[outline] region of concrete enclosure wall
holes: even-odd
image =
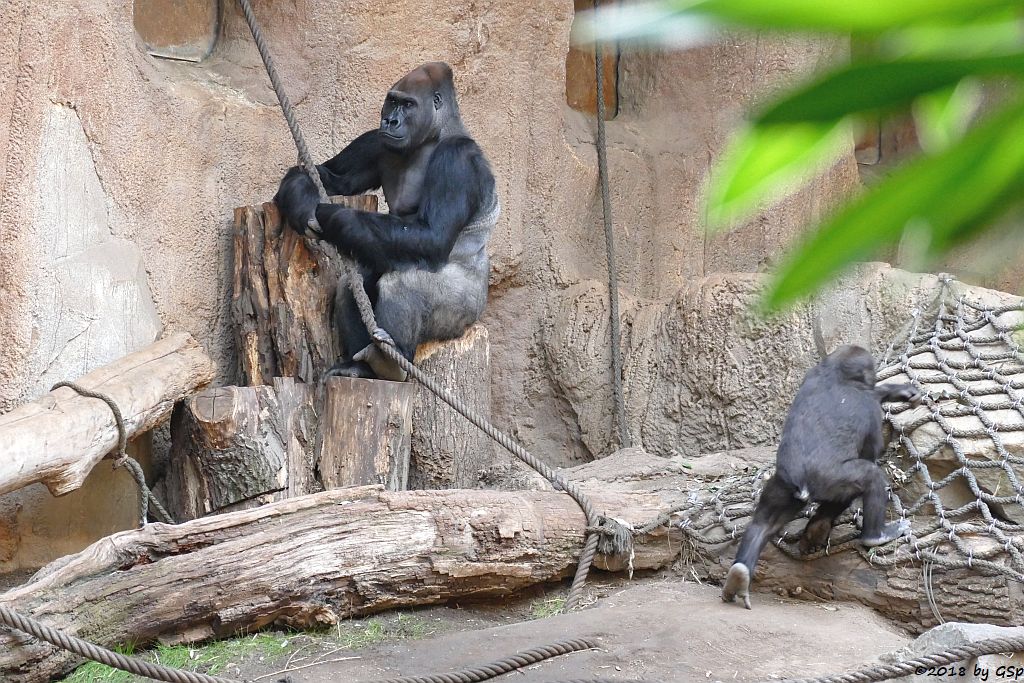
[[[254,46],[234,1],[223,0],[213,53],[198,63],[149,55],[133,26],[133,3],[82,0],[45,4],[16,0],[0,6],[0,264],[0,411],[5,411],[66,380],[151,342],[163,330],[186,330],[201,340],[217,362],[222,384],[237,377],[229,320],[230,228],[233,207],[268,200],[296,154]],[[608,386],[592,368],[607,361],[605,262],[592,116],[566,105],[566,60],[574,11],[572,0],[484,0],[365,2],[255,0],[257,11],[315,156],[324,160],[376,121],[385,89],[419,62],[440,59],[452,64],[464,119],[489,156],[498,180],[504,212],[492,243],[492,293],[485,321],[491,331],[494,415],[532,450],[560,466],[609,453]],[[853,151],[806,191],[730,233],[711,239],[699,232],[699,192],[712,162],[751,101],[843,54],[844,44],[725,34],[712,46],[685,52],[623,51],[618,61],[618,113],[608,124],[608,149],[623,298],[630,315],[673,303],[699,287],[693,281],[721,271],[764,271],[801,230],[859,182]],[[34,489],[0,498],[0,571],[32,565],[131,524],[135,496],[127,477],[96,474],[71,505]],[[652,452],[672,452],[685,435],[669,409],[636,434]],[[720,417],[708,418],[708,447],[728,442]],[[566,334],[562,327],[583,305],[585,334]],[[681,335],[702,336],[685,316],[673,319]],[[557,340],[587,345],[583,355],[561,351]],[[128,500],[125,515],[110,511],[111,500]],[[626,343],[635,349],[646,342],[628,333]],[[568,78],[593,77],[579,66]],[[626,397],[637,415],[638,396]]]

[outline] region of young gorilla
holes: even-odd
[[[904,521],[885,524],[888,497],[885,477],[876,462],[884,448],[881,402],[916,401],[919,394],[911,384],[876,385],[874,362],[869,352],[858,346],[847,345],[837,349],[808,372],[794,400],[784,425],[774,475],[766,482],[749,527],[743,535],[735,561],[728,574],[722,593],[723,601],[732,602],[736,596],[742,597],[746,609],[750,609],[749,586],[755,566],[766,542],[797,516],[810,501],[820,504],[805,528],[800,544],[801,552],[808,553],[826,544],[835,519],[858,497],[863,498],[863,524],[860,540],[867,547],[880,545],[902,536],[910,526]]]
[[[411,361],[420,342],[456,338],[479,319],[486,303],[489,271],[487,242],[500,210],[493,177],[484,154],[462,125],[449,65],[433,61],[416,68],[390,88],[382,108],[380,128],[361,134],[345,149],[317,169],[328,194],[351,195],[382,187],[391,214],[360,211],[321,202],[313,182],[299,166],[287,172],[274,199],[288,225],[300,233],[310,229],[356,261],[361,271],[379,326],[390,334],[402,354]],[[372,344],[347,286],[340,284],[336,297],[336,317],[341,339],[341,360],[326,374],[405,380],[405,373]]]

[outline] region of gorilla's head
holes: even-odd
[[[380,135],[384,145],[393,151],[407,153],[414,151],[426,143],[438,140],[446,135],[461,129],[461,121],[453,84],[452,71],[448,64],[441,62],[430,62],[416,68],[392,86],[387,95],[381,113]]]
[[[875,366],[873,358],[867,350],[861,347],[853,345],[842,345],[826,358],[827,363],[835,367],[842,379],[857,384],[862,384],[870,388],[874,386],[876,381]]]

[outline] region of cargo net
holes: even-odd
[[[1024,361],[1018,341],[1024,321],[1024,300],[988,290],[968,290],[988,300],[971,300],[951,278],[943,276],[937,297],[923,310],[915,309],[906,328],[886,350],[879,364],[878,382],[911,382],[925,397],[921,405],[886,404],[885,421],[892,434],[889,450],[882,463],[892,483],[890,512],[911,522],[911,532],[902,539],[868,550],[858,543],[860,509],[848,510],[835,524],[828,548],[803,556],[796,547],[803,524],[795,521],[775,544],[789,557],[808,560],[843,550],[854,550],[875,565],[888,566],[917,561],[930,573],[932,566],[1000,573],[1013,580],[1024,581],[1024,487],[1021,482],[1024,471]],[[717,480],[690,494],[689,504],[677,511],[680,527],[690,543],[715,547],[738,539],[747,525],[760,491],[773,468]],[[809,517],[814,509],[806,509],[802,516]]]

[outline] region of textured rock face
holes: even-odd
[[[626,402],[632,439],[649,453],[686,456],[776,443],[790,403],[806,372],[819,358],[813,331],[817,328],[828,352],[844,343],[856,343],[879,355],[905,325],[911,309],[933,299],[939,282],[935,276],[909,274],[880,263],[860,266],[813,301],[768,321],[754,310],[765,279],[757,274],[715,274],[689,282],[665,301],[645,302],[631,301],[624,305],[624,327],[630,331],[623,343]],[[605,287],[595,283],[583,283],[567,290],[552,305],[543,330],[545,357],[558,394],[566,399],[567,411],[579,426],[581,451],[602,455],[614,451],[609,418],[611,399],[607,390],[609,354]]]

